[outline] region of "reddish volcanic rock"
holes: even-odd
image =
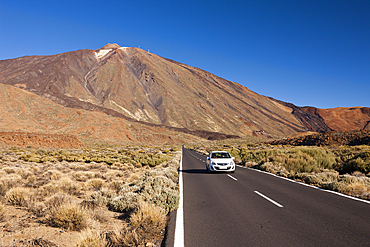
[[[344,107],[328,109],[319,109],[311,107],[304,107],[303,110],[318,117],[322,118],[325,123],[331,130],[338,131],[366,130],[370,130],[369,124],[370,122],[370,108],[362,107],[358,107],[344,108]]]

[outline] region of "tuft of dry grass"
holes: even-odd
[[[163,209],[157,206],[148,203],[142,202],[139,207],[137,211],[130,216],[130,223],[132,227],[123,229],[118,236],[118,238],[116,233],[116,246],[154,246],[154,242],[159,238],[166,224],[166,215]]]
[[[87,226],[88,217],[87,216],[83,209],[78,204],[74,203],[66,203],[68,204],[63,204],[51,210],[50,218],[49,219],[50,225],[61,228],[74,231],[80,231],[86,228]]]
[[[77,245],[77,247],[102,247],[111,246],[113,245],[109,245],[104,236],[97,231],[94,231],[89,228],[88,228],[80,232],[79,242]]]
[[[109,217],[107,213],[106,208],[101,206],[98,202],[94,201],[93,201],[83,200],[80,205],[85,211],[89,216],[89,218],[90,218],[96,221],[104,223],[109,221]]]
[[[141,202],[139,206],[138,210],[130,216],[130,221],[133,226],[141,228],[145,230],[151,230],[153,229],[160,230],[164,227],[166,222],[165,219],[165,215],[166,215],[163,209],[153,204],[149,204],[144,202]]]
[[[33,202],[35,203],[30,203],[28,206],[28,210],[33,213],[38,217],[42,217],[46,216],[47,212],[47,208],[44,202]]]
[[[0,222],[2,222],[6,221],[7,217],[7,216],[6,212],[5,207],[4,205],[0,203]]]
[[[61,193],[59,193],[54,195],[53,195],[47,199],[46,200],[46,206],[49,208],[54,209],[52,208],[57,208],[64,204],[68,204],[73,202],[73,197],[69,195]]]
[[[89,189],[93,189],[91,190],[97,191],[101,190],[102,186],[104,185],[104,181],[101,179],[97,178],[95,179],[91,179],[86,182],[86,187]]]
[[[6,193],[5,198],[5,202],[10,205],[17,206],[27,206],[27,205],[29,202],[31,197],[30,192],[31,192],[29,188],[19,187],[15,187],[13,188],[12,188]]]
[[[57,180],[60,189],[64,192],[69,194],[72,195],[78,195],[81,190],[81,185],[77,182],[73,180],[68,176],[63,176],[58,182]]]

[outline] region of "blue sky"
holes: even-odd
[[[0,60],[14,58],[27,55],[51,55],[81,49],[97,49],[108,43],[117,43],[122,46],[136,46],[167,58],[206,70],[216,75],[241,84],[258,93],[301,106],[313,106],[321,108],[364,106],[370,107],[370,1],[342,0],[272,1],[263,0],[247,1],[196,1],[192,0],[180,1],[142,1],[138,0],[72,1],[31,1],[13,0],[0,2]]]

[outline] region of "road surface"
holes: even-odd
[[[370,204],[344,197],[280,178],[254,170],[238,167],[234,174],[223,173],[211,174],[206,173],[204,156],[184,148],[182,161],[184,213],[184,246],[370,246]]]

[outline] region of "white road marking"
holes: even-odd
[[[370,204],[370,201],[365,200],[351,196],[334,191],[324,189],[308,184],[290,179],[285,177],[279,176],[275,174],[260,170],[252,168],[239,165],[236,165],[241,168],[248,169],[258,172],[267,174],[278,178],[283,179],[290,182],[295,183],[308,187],[312,188],[317,189],[323,192],[330,193],[343,197],[357,201],[359,201],[365,203]]]
[[[228,174],[227,176],[228,176],[236,181],[237,181],[237,178],[234,177]]]
[[[179,208],[177,209],[176,220],[175,232],[174,243],[174,247],[184,247],[184,224],[183,215],[184,217],[183,208],[183,184],[182,165],[182,157],[184,156],[181,156],[180,164],[179,177],[180,197],[179,204]]]
[[[280,204],[276,202],[268,197],[257,191],[254,191],[254,192],[264,198],[277,206],[282,208],[283,206]]]

